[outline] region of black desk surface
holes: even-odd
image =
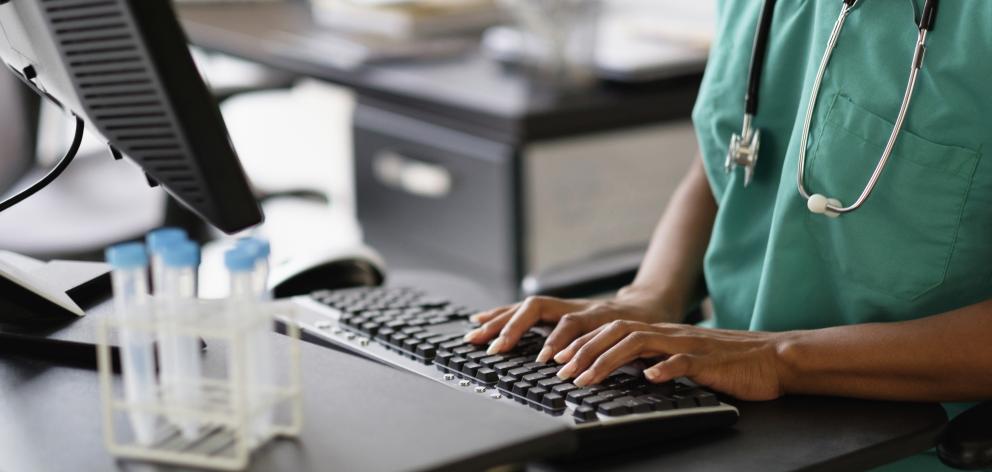
[[[181,5],[178,10],[184,27],[192,43],[203,48],[240,57],[285,71],[341,84],[355,89],[363,100],[374,100],[408,108],[454,127],[469,125],[508,139],[535,139],[639,125],[689,116],[697,92],[702,70],[671,79],[636,85],[604,84],[582,92],[565,94],[535,84],[519,71],[504,67],[477,51],[429,60],[396,60],[357,66],[343,65],[326,44],[336,38],[315,24],[307,7],[299,1],[269,4]]]
[[[263,450],[253,465],[254,470],[417,470],[483,455],[477,465],[516,461],[569,447],[569,438],[556,433],[557,428],[524,410],[499,408],[486,400],[435,385],[431,381],[396,371],[336,351],[305,345],[303,357],[307,422],[301,443],[284,441]],[[737,403],[743,416],[733,429],[578,462],[545,462],[528,464],[528,470],[547,472],[570,471],[724,470],[751,471],[824,470],[854,470],[874,467],[929,448],[946,418],[940,405],[864,401],[833,398],[791,397],[765,403]],[[99,419],[96,372],[4,356],[0,363],[0,471],[108,470],[119,466],[103,449]],[[392,282],[403,285],[417,284],[439,294],[457,294],[458,301],[479,307],[490,303],[483,289],[438,273],[398,274]],[[57,335],[65,340],[90,337],[93,316],[66,328]],[[526,431],[532,442],[523,446],[514,431]]]

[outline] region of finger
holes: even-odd
[[[656,383],[664,383],[680,377],[690,377],[697,376],[702,366],[701,358],[697,356],[689,354],[676,354],[663,361],[658,363],[644,371],[645,377],[650,381]]]
[[[566,347],[558,352],[554,357],[555,361],[560,364],[568,363],[579,349],[603,330],[605,325],[600,325],[600,326],[575,339]]]
[[[542,317],[542,313],[556,303],[556,299],[541,297],[529,297],[517,307],[503,327],[498,336],[491,344],[487,352],[491,355],[506,351],[513,347],[528,329],[536,324]]]
[[[463,338],[467,341],[474,344],[480,344],[488,341],[497,336],[505,325],[510,319],[514,312],[512,308],[505,308],[494,318],[466,334]]]
[[[508,310],[514,309],[516,308],[516,304],[513,305],[505,306],[495,308],[482,312],[475,314],[470,317],[470,321],[477,323],[484,323],[489,321]]]
[[[616,320],[608,324],[597,334],[580,348],[564,367],[559,371],[558,376],[562,379],[568,379],[587,369],[598,357],[615,344],[632,332],[636,328],[643,329],[649,325],[620,320]]]
[[[545,341],[545,348],[541,351],[549,357],[553,356],[559,364],[567,362],[567,359],[559,359],[557,355],[578,337],[597,330],[605,323],[616,316],[611,312],[595,306],[580,312],[564,315]]]
[[[653,338],[661,335],[642,331],[638,331],[630,334],[610,348],[595,360],[592,365],[575,379],[574,384],[580,387],[599,383],[620,367],[640,357],[646,352],[651,352],[650,345]]]

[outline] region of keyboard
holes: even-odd
[[[636,444],[686,436],[703,431],[729,427],[737,421],[739,413],[736,408],[721,401],[716,394],[683,378],[659,385],[648,382],[641,373],[645,365],[633,364],[619,369],[599,385],[580,387],[556,377],[559,366],[555,363],[544,364],[534,361],[552,327],[533,327],[510,352],[488,356],[485,347],[463,342],[463,335],[479,325],[468,320],[475,311],[410,288],[385,288],[379,287],[316,292],[299,302],[307,308],[296,318],[305,336],[426,377],[446,386],[553,417],[575,430],[580,450],[584,452],[613,450]]]

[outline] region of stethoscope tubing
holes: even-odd
[[[873,192],[883,171],[891,157],[900,134],[904,126],[926,50],[925,44],[928,31],[932,27],[936,0],[928,0],[921,21],[908,80],[897,117],[885,148],[867,183],[854,203],[845,207],[834,203],[826,203],[826,213],[841,214],[849,213],[861,207]],[[809,200],[811,195],[805,187],[805,174],[807,147],[812,119],[823,78],[847,16],[859,2],[856,0],[849,4],[845,3],[831,33],[826,50],[820,64],[807,107],[801,140],[797,178],[798,191],[803,198]]]

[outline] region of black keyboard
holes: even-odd
[[[554,363],[544,364],[534,361],[551,327],[533,327],[511,352],[488,356],[485,347],[463,342],[463,335],[478,325],[467,320],[473,311],[409,288],[360,288],[313,293],[303,304],[311,308],[300,315],[299,322],[305,333],[336,346],[427,377],[449,386],[476,395],[485,395],[493,400],[516,404],[557,418],[577,430],[580,447],[585,451],[611,450],[626,445],[685,436],[701,431],[727,427],[735,423],[739,415],[737,409],[721,401],[714,393],[683,379],[661,384],[649,383],[641,374],[642,365],[629,365],[615,372],[601,384],[582,388],[556,377],[559,366]]]

